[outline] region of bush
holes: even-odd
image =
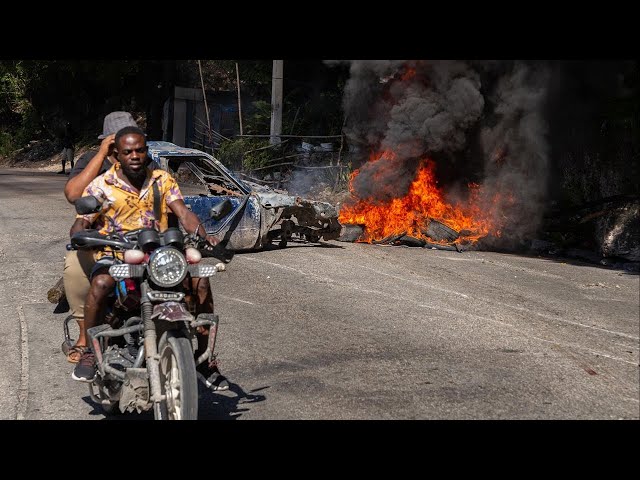
[[[14,140],[14,136],[7,132],[2,131],[0,134],[0,156],[4,157],[10,155],[17,148]]]
[[[7,125],[0,132],[0,155],[5,156],[12,154],[15,151],[28,145],[30,141],[41,139],[43,136],[39,122],[32,107],[26,105],[21,112],[19,122],[17,126],[11,125]]]
[[[246,112],[244,122],[244,134],[255,135],[266,134],[270,131],[271,113],[271,105],[268,101],[261,100],[252,102],[250,109]]]
[[[237,138],[239,139],[227,140],[222,143],[217,153],[219,160],[229,168],[233,170],[251,170],[262,167],[267,166],[271,160],[281,155],[278,147],[269,148],[269,139]]]

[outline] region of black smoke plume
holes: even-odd
[[[495,216],[496,224],[504,226],[514,240],[532,233],[538,226],[546,193],[548,165],[547,125],[543,116],[549,79],[549,68],[545,62],[529,63],[514,61],[439,61],[351,61],[350,66],[351,77],[345,87],[343,106],[345,111],[345,132],[351,144],[359,146],[366,157],[372,152],[394,152],[363,164],[352,186],[355,199],[364,199],[376,203],[405,195],[415,176],[421,158],[428,157],[436,161],[437,169],[443,176],[442,186],[450,202],[462,201],[461,195],[467,182],[472,181],[481,184],[483,206]]]

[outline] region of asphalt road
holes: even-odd
[[[333,242],[317,245],[293,243],[287,249],[237,254],[224,273],[213,279],[216,310],[222,319],[217,347],[222,371],[232,380],[232,390],[218,395],[201,390],[201,419],[639,419],[639,275],[576,262],[484,252],[452,252],[403,247],[389,247]],[[66,176],[15,170],[0,170],[0,349],[0,419],[105,419],[101,409],[90,401],[86,385],[71,380],[72,367],[60,351],[66,312],[56,311],[45,294],[61,275],[68,233],[75,212],[61,194]],[[150,414],[131,414],[119,418],[150,419]]]

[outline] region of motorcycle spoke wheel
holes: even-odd
[[[159,412],[154,410],[157,418],[173,420],[186,420],[197,419],[198,405],[197,378],[190,340],[183,337],[175,336],[170,332],[166,332],[166,338],[161,341],[160,352],[160,377],[162,389],[165,399],[160,405]]]

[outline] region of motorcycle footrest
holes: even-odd
[[[217,314],[209,313],[200,313],[195,320],[196,326],[205,325],[217,325],[219,321],[219,318]]]

